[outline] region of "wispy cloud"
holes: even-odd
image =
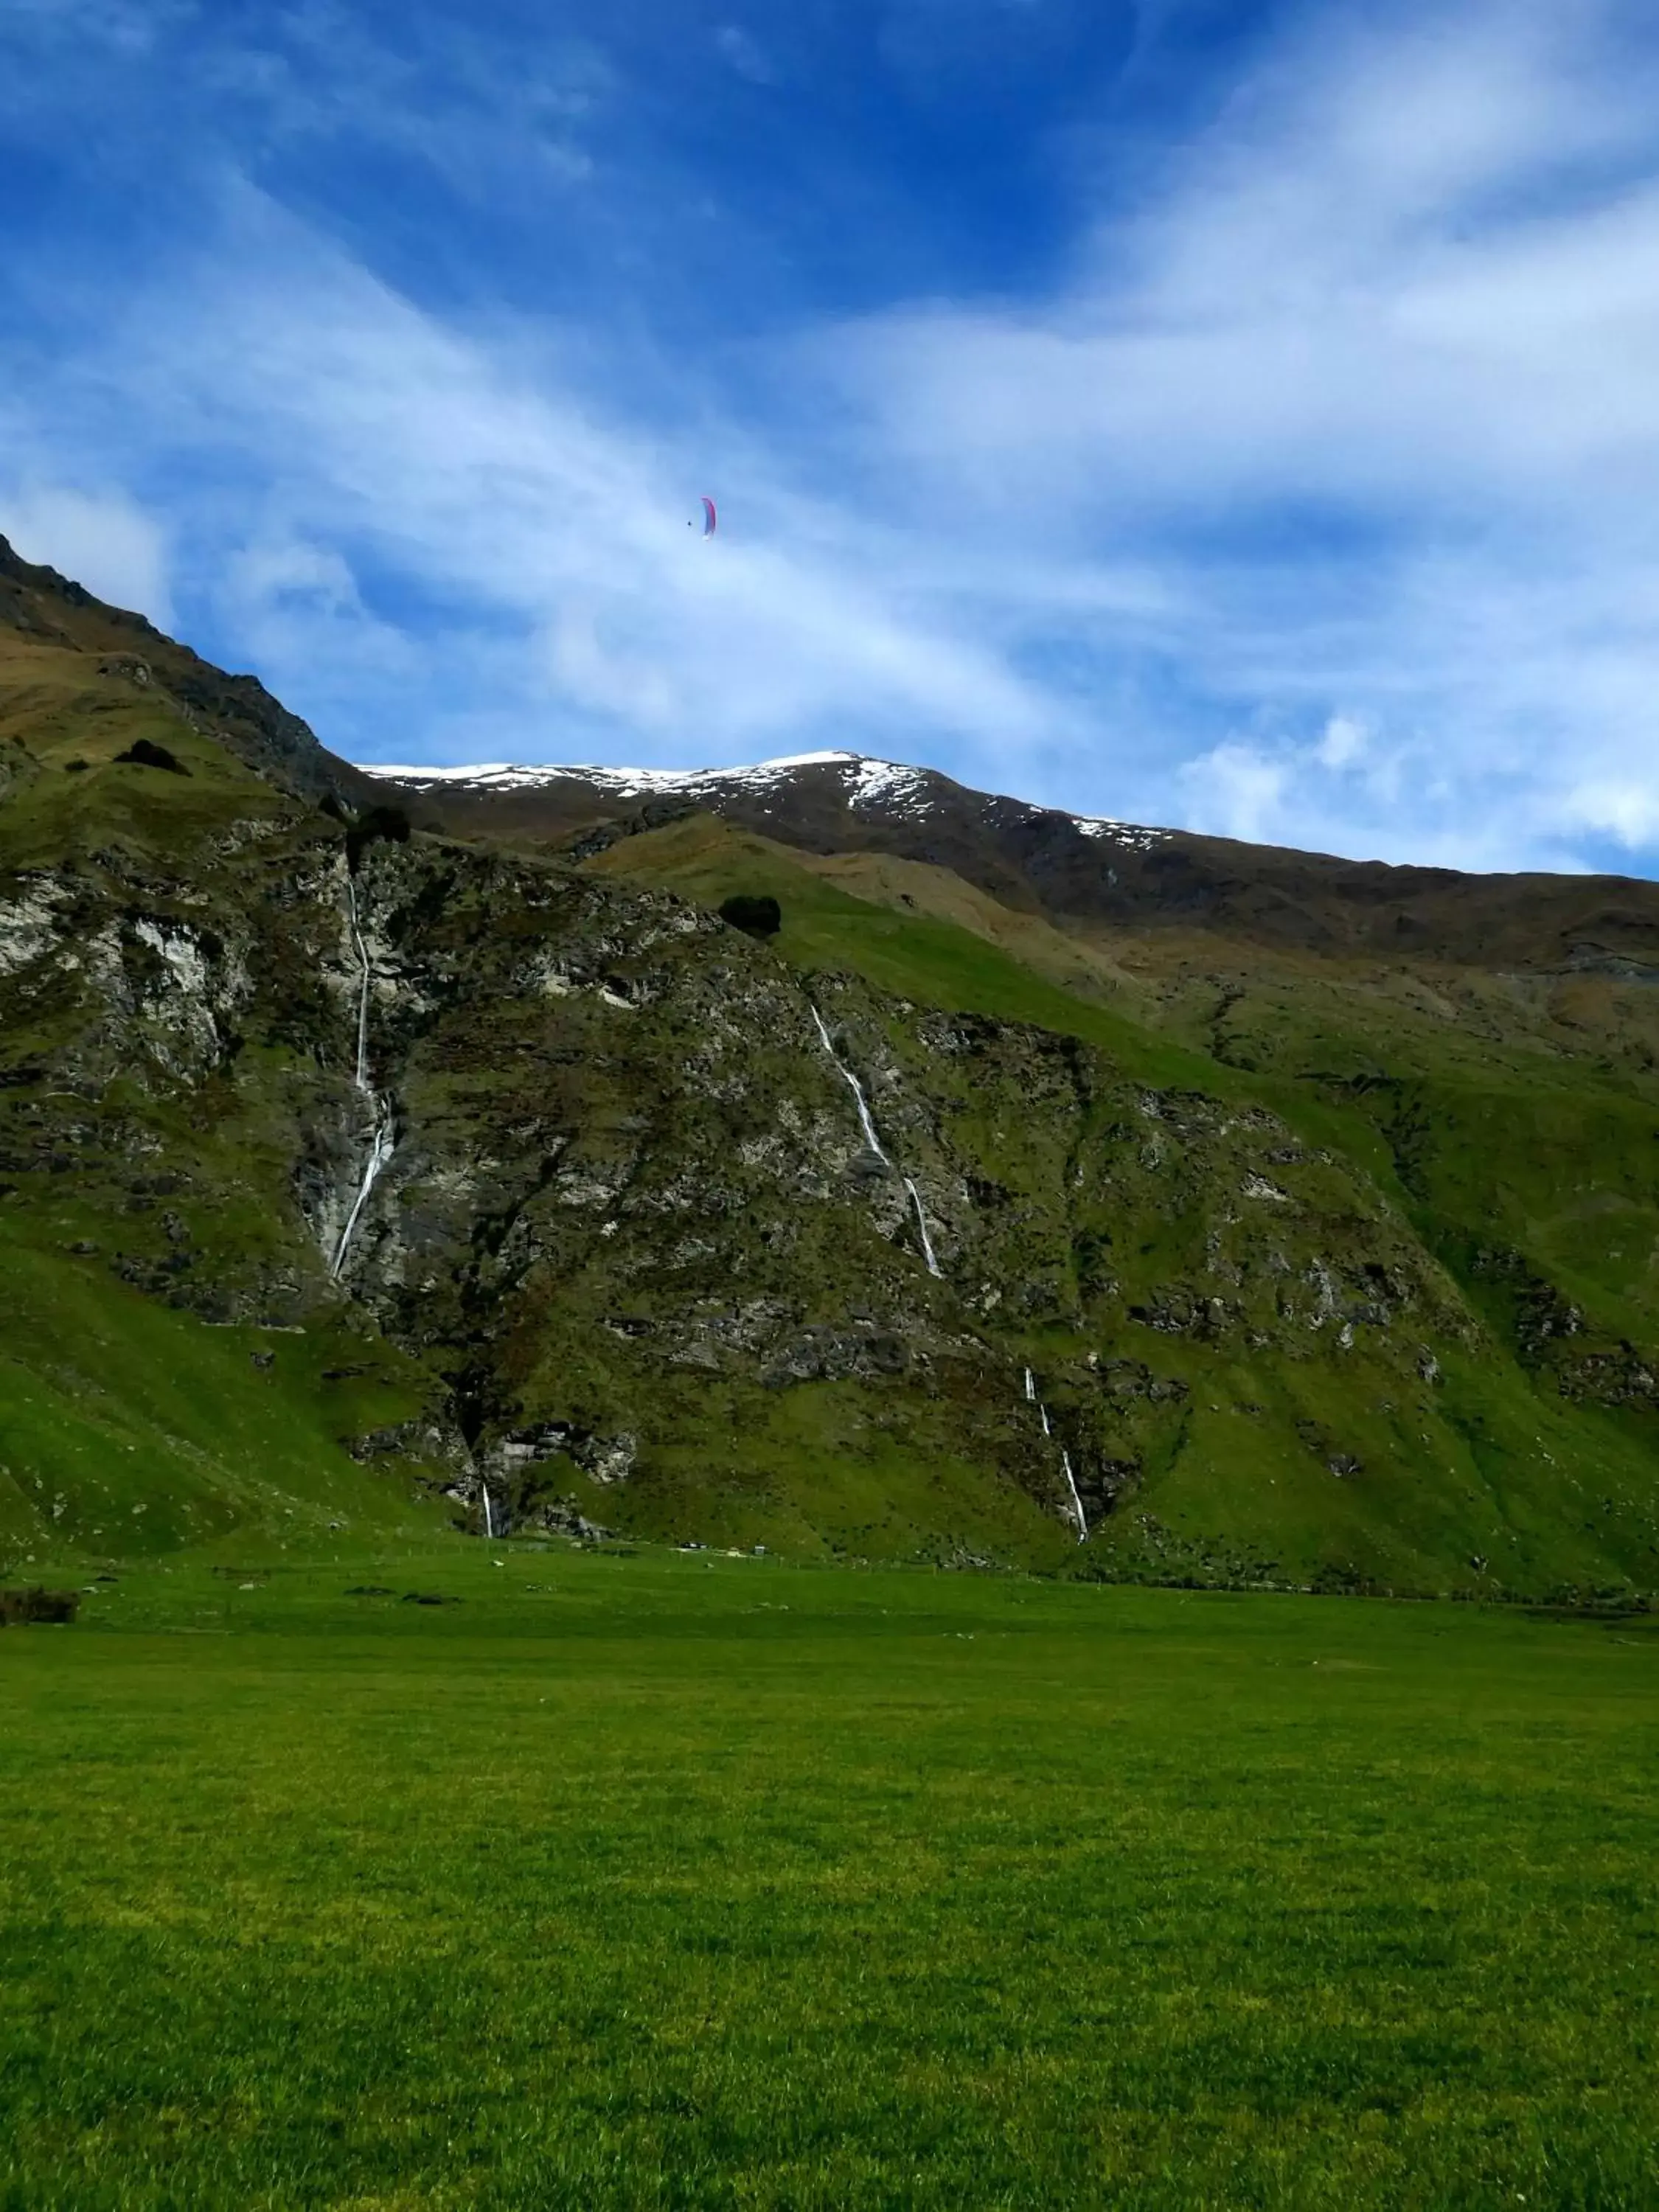
[[[114,605],[145,612],[161,627],[173,621],[168,545],[161,524],[118,490],[87,491],[62,484],[27,480],[0,489],[0,531],[28,558],[53,567]]]
[[[762,47],[748,30],[738,23],[729,22],[718,27],[714,35],[716,50],[737,73],[757,85],[766,85],[774,82],[775,70]]]
[[[763,450],[731,428],[647,431],[558,384],[540,362],[444,327],[266,203],[241,193],[229,235],[164,303],[148,296],[118,333],[125,404],[141,409],[152,459],[170,451],[193,507],[198,561],[210,530],[218,617],[252,641],[291,691],[350,714],[354,742],[372,752],[419,750],[409,720],[418,714],[428,744],[457,730],[511,726],[518,750],[630,747],[654,758],[875,732],[896,746],[918,728],[979,742],[1030,737],[1054,722],[1052,704],[995,649],[966,632],[933,579],[910,578],[878,531],[793,488]],[[722,537],[711,546],[689,525],[705,482],[738,484]],[[414,588],[422,618],[391,623],[373,609]],[[90,453],[112,429],[76,411],[77,441]],[[400,697],[392,635],[406,637]]]
[[[1261,54],[1213,114],[1133,180],[1079,188],[1064,276],[1017,299],[897,301],[877,314],[724,331],[716,301],[697,346],[641,316],[652,262],[608,296],[497,306],[387,270],[300,195],[239,179],[222,147],[202,181],[200,238],[100,295],[99,315],[14,357],[9,509],[66,544],[77,497],[128,519],[96,536],[110,561],[161,593],[246,653],[337,739],[368,754],[590,754],[692,763],[836,741],[890,750],[1079,806],[1339,849],[1494,865],[1659,855],[1659,76],[1620,11],[1489,0],[1472,10],[1401,13],[1386,27],[1327,11]],[[483,194],[562,147],[586,225],[626,242],[670,217],[705,256],[724,206],[619,178],[614,149],[626,78],[600,47],[544,49],[514,100],[473,98],[502,58],[434,21],[352,64],[357,113],[325,70],[314,85],[294,58],[360,25],[313,3],[213,58],[285,146],[343,133],[422,161],[450,193]],[[709,67],[751,82],[787,75],[745,18],[702,33]],[[945,19],[920,4],[883,18],[911,67]],[[712,547],[684,526],[703,489],[721,494],[726,528]]]
[[[1401,855],[1431,845],[1471,858],[1564,854],[1577,835],[1647,840],[1647,811],[1596,794],[1659,787],[1647,702],[1659,673],[1650,612],[1659,551],[1659,191],[1652,152],[1659,89],[1613,15],[1501,5],[1363,34],[1349,27],[1310,34],[1244,85],[1210,136],[1170,161],[1138,214],[1097,228],[1057,297],[1017,311],[899,311],[843,335],[839,359],[872,422],[872,449],[903,473],[905,495],[972,532],[988,526],[1087,563],[1098,548],[1134,547],[1189,612],[1169,646],[1185,670],[1177,811],[1250,835],[1322,836]],[[1358,715],[1373,732],[1365,776],[1322,758],[1315,735],[1334,711]],[[1207,713],[1230,725],[1194,748]]]

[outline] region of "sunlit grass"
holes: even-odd
[[[361,1568],[145,1568],[88,1598],[80,1626],[0,1632],[0,2201],[19,2204],[1024,2206],[1638,2204],[1657,2197],[1652,1776],[1659,1735],[1659,1640],[1644,1623],[1563,1623],[1456,1608],[1206,1596],[643,1553],[626,1559],[457,1547]]]

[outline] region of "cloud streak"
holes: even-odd
[[[918,503],[1074,555],[1132,544],[1188,617],[1165,645],[1188,673],[1177,812],[1231,833],[1464,858],[1572,860],[1602,840],[1649,850],[1658,784],[1647,701],[1659,676],[1651,629],[1659,460],[1659,188],[1652,173],[1655,82],[1632,66],[1617,21],[1507,5],[1378,36],[1324,33],[1275,58],[1205,141],[1173,161],[1139,215],[1097,228],[1060,295],[1020,312],[900,311],[848,332],[843,356],[881,452]],[[1375,732],[1367,775],[1329,760],[1314,738],[1332,713],[1356,715]],[[1233,726],[1194,749],[1206,707]]]
[[[1492,866],[1659,859],[1659,78],[1620,12],[1492,0],[1472,11],[1398,16],[1388,31],[1328,14],[1282,39],[1229,85],[1210,122],[1122,186],[1084,180],[1064,273],[1040,294],[890,306],[675,347],[613,301],[499,313],[375,272],[371,253],[217,160],[199,182],[206,243],[144,263],[110,310],[14,353],[0,501],[24,545],[179,611],[248,656],[335,740],[370,757],[588,757],[687,765],[845,743],[1086,809],[1358,853]],[[486,148],[467,102],[450,99],[432,165],[444,191],[575,149],[558,190],[590,195],[594,223],[621,224],[643,180],[614,184],[592,112],[623,97],[617,68],[598,54],[550,64]],[[763,100],[790,64],[732,22],[704,35],[711,64]],[[416,145],[410,68],[362,67],[385,111],[362,125],[378,147]],[[285,70],[266,73],[284,140],[349,128],[349,109],[325,88],[305,120]],[[711,547],[684,526],[703,489],[720,494],[725,528]],[[214,58],[213,81],[262,82],[246,53]],[[714,198],[676,210],[685,237],[724,218]]]
[[[231,523],[216,600],[301,696],[317,690],[317,668],[356,659],[374,678],[368,696],[331,700],[368,753],[410,750],[402,714],[373,721],[373,695],[404,666],[411,690],[429,695],[448,666],[456,680],[449,709],[423,714],[429,732],[513,720],[520,750],[575,744],[675,759],[852,728],[898,743],[916,727],[985,742],[1026,738],[1053,724],[1053,704],[998,653],[965,633],[925,575],[903,585],[874,531],[860,549],[854,519],[788,486],[776,465],[736,434],[704,424],[696,436],[617,422],[526,360],[446,328],[265,203],[243,192],[228,238],[158,314],[149,299],[120,335],[125,396],[141,399],[152,447],[196,476],[198,516]],[[721,538],[708,545],[686,524],[707,471],[743,487]],[[373,611],[388,580],[422,595],[426,623],[390,623]],[[239,538],[233,488],[252,459],[258,526]]]

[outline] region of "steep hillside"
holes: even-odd
[[[79,751],[91,757],[104,750],[100,736],[121,729],[126,744],[147,733],[161,739],[180,726],[212,738],[255,772],[295,793],[319,799],[329,791],[368,802],[376,794],[359,769],[325,751],[306,725],[278,703],[252,675],[228,676],[161,633],[143,617],[109,607],[49,568],[27,563],[0,536],[0,796],[9,778],[27,772],[22,739],[30,756],[42,745],[62,765]]]
[[[252,1528],[326,1542],[332,1525],[591,1529],[822,1552],[1209,1580],[1522,1593],[1648,1589],[1657,1581],[1659,1111],[1639,983],[1322,955],[1222,933],[1066,920],[929,854],[825,852],[676,803],[579,834],[571,850],[468,823],[414,832],[262,694],[15,560],[0,636],[0,1272],[18,1322],[0,1349],[0,1554],[237,1541]],[[734,891],[775,897],[783,926],[757,939],[720,919]],[[1578,915],[1616,894],[1575,885]],[[139,636],[137,673],[109,639]]]

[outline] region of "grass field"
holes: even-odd
[[[642,1552],[629,1557],[454,1544],[395,1559],[142,1565],[95,1587],[76,1627],[0,1630],[0,2203],[9,2206],[1621,2206],[1659,2202],[1659,2030],[1651,1784],[1659,1743],[1659,1635],[1645,1620],[1565,1621],[1474,1608],[1159,1592]]]

